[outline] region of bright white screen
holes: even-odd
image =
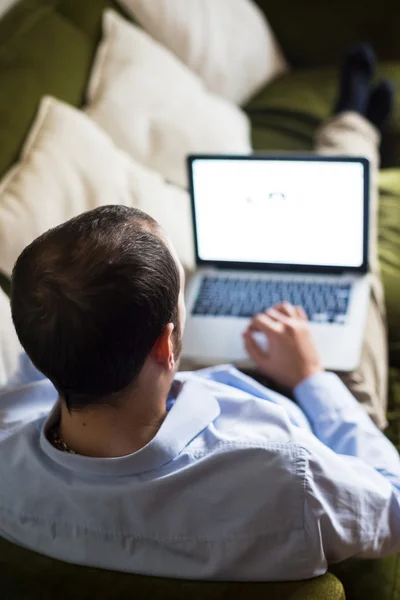
[[[193,163],[193,181],[199,257],[204,260],[215,261],[296,264],[325,266],[358,267],[362,265],[363,259],[364,177],[363,163],[351,162],[334,162],[266,160],[240,160],[196,159]]]

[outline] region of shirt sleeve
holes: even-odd
[[[371,558],[379,558],[400,551],[400,491],[384,476],[363,460],[352,456],[338,455],[317,439],[300,429],[296,429],[295,433],[303,449],[305,460],[305,489],[304,524],[308,547],[315,549],[311,554],[316,564],[333,563],[342,561],[352,557]]]
[[[49,380],[44,378],[10,389],[0,391],[0,441],[24,426],[31,422],[48,415],[57,400],[58,396],[57,392]]]
[[[305,529],[312,545],[318,539],[319,551],[329,562],[338,562],[353,556],[376,558],[400,551],[400,461],[398,451],[375,425],[337,376],[327,373],[312,377],[298,386],[295,391],[295,396],[311,422],[315,436],[310,436],[300,429],[295,430],[297,441],[303,448],[306,460],[305,513]]]
[[[13,369],[9,372],[5,382],[0,385],[0,394],[7,391],[16,389],[35,382],[46,380],[46,377],[35,367],[26,353],[23,350],[19,355]]]
[[[398,490],[400,490],[400,462],[399,455],[396,449],[383,433],[378,429],[357,401],[338,377],[332,373],[321,373],[310,378],[300,384],[295,390],[295,397],[311,423],[314,434],[322,442],[336,453],[359,458],[363,460],[378,472]]]

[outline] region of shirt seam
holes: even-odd
[[[290,448],[295,449],[300,446],[292,441],[282,443],[272,442],[264,444],[261,442],[255,442],[250,440],[248,441],[240,441],[236,442],[228,441],[219,441],[211,450],[209,449],[201,450],[186,448],[188,454],[194,457],[213,456],[215,452],[221,451],[225,448],[247,448],[252,449],[257,448],[265,450],[272,449],[286,449]],[[297,459],[297,452],[294,453]]]
[[[303,484],[303,525],[302,529],[303,533],[303,541],[304,551],[302,557],[307,568],[315,566],[310,562],[310,553],[306,550],[308,549],[306,527],[306,513],[307,493],[309,486],[308,476],[309,474],[309,462],[307,456],[307,451],[304,447],[299,445],[299,454],[301,455],[302,463],[304,471]]]
[[[308,452],[307,448],[300,446],[302,450],[305,460],[306,471],[305,484],[304,509],[304,517],[305,515],[306,503],[309,495],[311,495],[312,491],[310,485],[310,480],[313,476],[310,467],[309,460],[306,455]],[[375,538],[374,532],[366,533],[368,537],[366,540],[363,536],[365,534],[361,532],[360,525],[360,519],[359,518],[352,520],[356,527],[355,535],[357,536],[357,539],[362,539],[367,544],[372,542]],[[306,523],[304,519],[303,528],[304,534],[306,531]],[[346,525],[341,525],[346,529]],[[325,547],[324,549],[324,555],[325,553]],[[360,514],[357,515],[360,516]]]

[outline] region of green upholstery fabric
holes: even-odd
[[[0,178],[15,161],[36,113],[40,99],[45,94],[50,94],[77,106],[82,105],[85,89],[97,44],[101,34],[101,17],[104,8],[108,6],[117,7],[111,0],[23,0],[9,11],[0,22],[0,66],[1,80],[0,111]]]
[[[107,598],[116,598],[120,600],[148,599],[153,600],[229,600],[246,598],[253,600],[345,600],[342,584],[331,574],[312,580],[300,582],[276,583],[216,583],[189,581],[182,581],[159,578],[145,577],[65,564],[13,545],[0,538],[0,574],[1,596],[2,600],[75,600]]]
[[[0,288],[8,295],[10,295],[10,282],[9,278],[4,275],[0,272]]]
[[[390,351],[390,360],[392,365],[400,366],[400,168],[381,171],[380,178],[379,231],[379,254],[383,280],[385,287],[386,304],[388,315]]]
[[[373,43],[381,60],[400,60],[399,32],[400,28],[400,4],[391,0],[353,0],[349,1],[309,0],[302,2],[296,2],[292,0],[255,0],[265,12],[270,23],[290,63],[296,67],[305,67],[334,64],[341,58],[349,45],[357,42],[366,40]]]
[[[388,409],[388,416],[389,426],[385,432],[388,437],[395,445],[400,453],[400,369],[392,368],[389,375],[389,386]]]
[[[367,560],[355,559],[335,566],[331,568],[331,572],[335,574],[343,583],[346,591],[346,600],[400,600],[400,555],[398,555],[379,560]]]
[[[253,126],[253,144],[256,149],[312,151],[313,147],[313,136],[316,129],[332,112],[338,88],[338,68],[326,67],[324,68],[298,69],[279,78],[267,86],[249,102],[246,108]],[[382,168],[400,167],[400,94],[398,94],[393,118],[383,137],[382,150]],[[381,63],[377,78],[390,78],[400,90],[400,61]]]

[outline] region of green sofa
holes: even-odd
[[[400,83],[400,5],[383,1],[355,0],[344,5],[324,0],[308,0],[304,3],[287,0],[256,0],[266,13],[293,68],[291,72],[264,88],[245,108],[251,118],[254,147],[258,150],[312,150],[314,131],[330,113],[336,92],[337,65],[347,46],[355,41],[368,40],[375,44],[381,63],[381,73]],[[325,576],[311,581],[276,584],[183,582],[115,573],[60,563],[0,540],[0,594],[4,600],[35,599],[131,598],[204,599],[214,600],[240,598],[282,600],[343,600],[345,596],[349,600],[400,600],[400,556],[378,561],[352,561],[336,566]],[[22,0],[0,20],[0,178],[16,160],[43,94],[51,94],[76,106],[83,105],[85,87],[101,32],[101,15],[104,8],[116,4],[111,0]],[[390,361],[389,436],[400,449],[400,93],[395,116],[382,141],[383,169],[380,182],[379,249],[386,294],[389,321]],[[0,283],[7,291],[9,281],[0,272]]]

